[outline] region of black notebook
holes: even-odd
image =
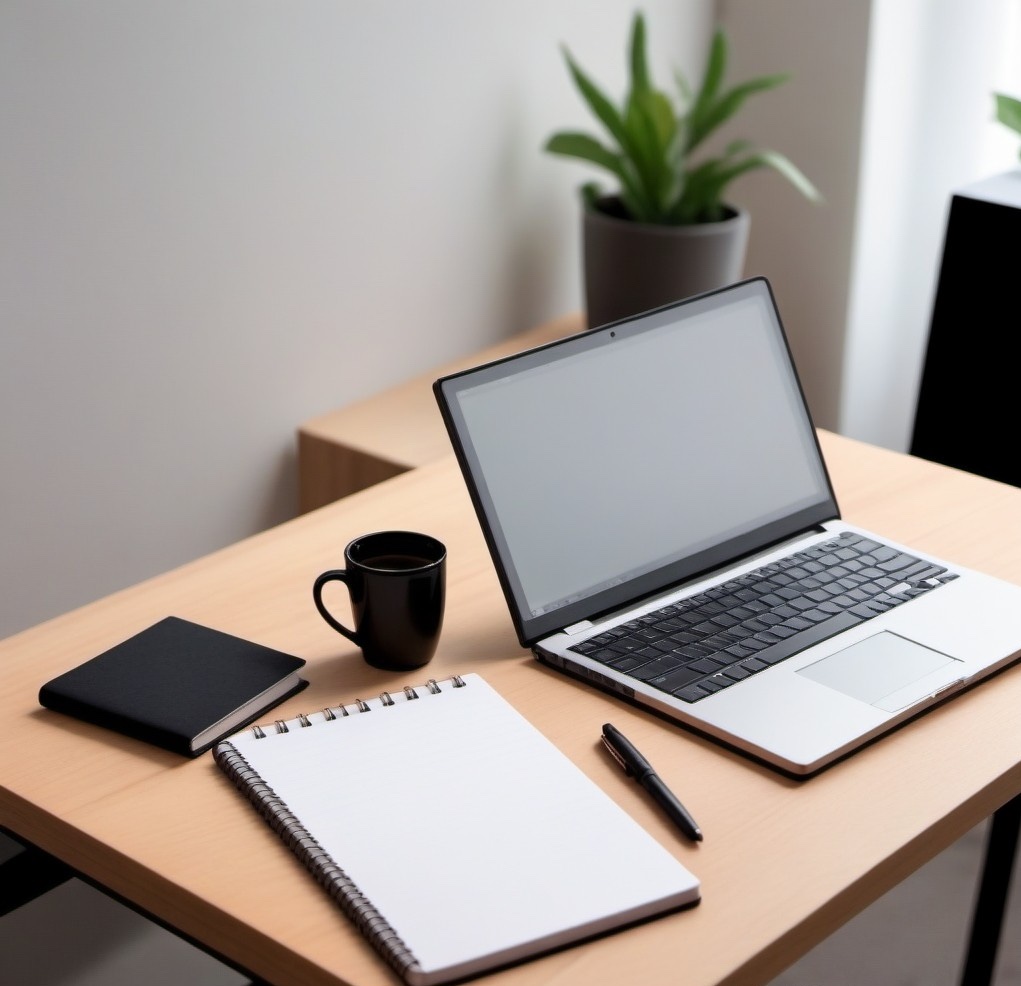
[[[477,674],[397,690],[248,730],[216,745],[213,758],[400,977],[413,986],[447,983],[469,977],[696,903],[700,895],[700,882]],[[593,746],[600,730],[593,724]]]
[[[219,740],[267,713],[268,709],[308,684],[296,674],[306,660],[178,617],[168,617],[43,685],[38,695],[42,706],[188,756],[198,756]]]

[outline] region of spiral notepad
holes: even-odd
[[[453,982],[698,902],[698,880],[478,675],[470,674],[400,689],[247,730],[215,746],[214,759],[403,980],[413,986]]]

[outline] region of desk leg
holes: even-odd
[[[73,876],[73,871],[62,862],[34,847],[26,847],[0,865],[0,917],[16,909],[58,886]]]
[[[989,986],[993,981],[996,959],[1008,898],[1021,824],[1021,794],[993,813],[988,834],[980,886],[973,913],[969,942],[960,986]]]

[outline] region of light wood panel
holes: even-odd
[[[449,602],[441,643],[432,665],[409,680],[477,670],[704,882],[699,907],[485,978],[495,983],[761,985],[1021,789],[1021,736],[1015,710],[1021,706],[1021,669],[1010,669],[810,780],[794,782],[681,728],[541,667],[518,645],[457,466],[449,456],[0,643],[0,821],[199,941],[274,983],[393,985],[392,975],[273,834],[216,769],[209,755],[189,761],[39,708],[36,694],[41,683],[170,612],[304,656],[310,687],[273,713],[290,715],[408,683],[409,677],[375,671],[317,616],[310,596],[314,575],[339,563],[345,542],[361,532],[388,527],[411,527],[435,534],[449,545]],[[823,433],[822,442],[847,519],[1021,584],[1021,490]],[[707,835],[698,845],[683,841],[635,784],[625,780],[597,744],[601,724],[609,719],[625,730],[687,804]],[[340,760],[324,784],[345,782]]]
[[[374,396],[314,418],[301,425],[298,431],[299,508],[305,512],[421,465],[438,460],[450,452],[449,441],[432,394],[432,383],[440,376],[524,351],[582,330],[585,324],[581,313],[572,313],[531,329],[488,348],[442,366]]]

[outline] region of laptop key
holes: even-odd
[[[621,653],[634,652],[644,649],[647,645],[644,641],[629,637],[625,637],[617,640],[610,646]]]
[[[861,618],[850,612],[844,612],[786,639],[780,641],[758,652],[755,658],[771,665],[775,664],[805,649],[861,622]]]
[[[675,648],[696,642],[700,639],[698,635],[687,631],[676,631],[670,635],[667,639],[673,642]]]
[[[946,572],[946,568],[941,566],[933,565],[927,562],[919,560],[915,565],[911,566],[907,569],[898,573],[899,577],[910,582],[922,582],[930,578],[936,577]]]
[[[623,657],[618,656],[616,660],[605,662],[607,666],[624,673],[631,673],[649,662],[631,655]]]
[[[683,667],[662,675],[646,679],[648,683],[661,690],[672,693],[693,683],[704,676],[699,672],[687,667]]]
[[[646,642],[653,642],[665,636],[665,632],[661,631],[654,626],[648,626],[636,632],[635,637]]]
[[[725,648],[724,653],[729,655],[736,659],[747,657],[755,653],[755,651],[741,643],[736,643]]]
[[[713,692],[718,691],[734,683],[731,679],[726,678],[723,674],[716,674],[709,678],[705,679],[699,683],[703,688]]]
[[[663,656],[663,651],[651,646],[646,646],[634,652],[634,656],[650,661],[658,659]]]
[[[796,632],[800,632],[809,628],[814,625],[812,621],[806,620],[799,616],[794,616],[785,621],[784,626]]]
[[[798,630],[785,623],[781,623],[770,628],[768,632],[785,639],[798,635]]]
[[[694,684],[683,688],[675,690],[672,694],[686,702],[693,703],[713,693],[707,689],[702,688],[700,684]]]
[[[664,655],[630,672],[631,676],[639,680],[645,681],[670,672],[674,670],[686,670],[685,666],[672,655]],[[694,672],[696,678],[699,672]]]
[[[671,652],[675,649],[676,645],[669,637],[663,637],[650,643],[649,648],[657,650],[663,653],[667,653]]]
[[[711,649],[705,647],[698,643],[690,643],[677,648],[673,652],[681,658],[687,660],[695,660],[702,657],[705,657],[712,653]]]

